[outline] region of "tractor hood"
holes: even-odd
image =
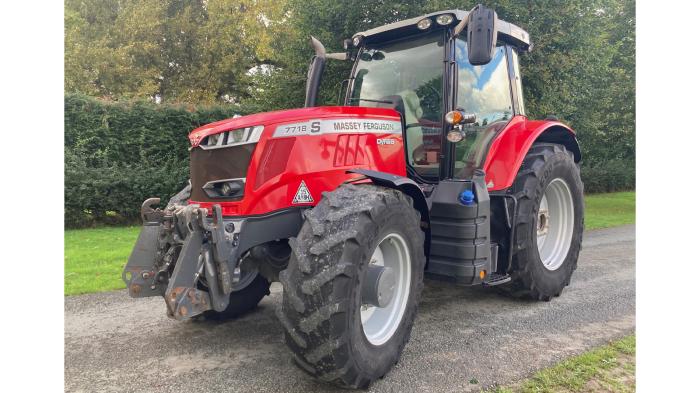
[[[324,107],[313,107],[260,113],[228,119],[208,124],[192,131],[189,135],[190,144],[194,147],[198,146],[201,140],[207,136],[216,134],[227,131],[249,127],[262,126],[268,126],[282,123],[295,122],[306,120],[339,117],[366,118],[399,118],[400,114],[393,109],[351,106],[328,106]]]

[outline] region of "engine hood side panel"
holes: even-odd
[[[367,169],[406,176],[406,167],[400,115],[394,110],[378,108],[352,107],[316,107],[247,116],[209,125],[192,132],[198,140],[210,134],[238,128],[263,124],[265,128],[253,152],[247,172],[244,196],[240,201],[220,202],[224,216],[239,216],[259,215],[292,207],[313,206],[320,201],[322,192],[333,190],[345,181],[359,176],[346,173],[349,169]],[[190,203],[196,203],[210,209],[213,202],[191,200]]]
[[[304,120],[314,118],[322,118],[338,116],[347,116],[369,118],[377,118],[398,117],[399,113],[392,109],[349,106],[327,106],[323,107],[315,107],[276,111],[260,113],[223,120],[205,125],[190,132],[189,139],[192,146],[197,146],[204,137],[230,130],[261,125],[265,126],[277,124]]]

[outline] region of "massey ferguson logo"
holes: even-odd
[[[282,137],[311,135],[330,134],[357,133],[392,134],[400,135],[402,131],[401,122],[393,120],[371,119],[345,118],[339,118],[337,119],[316,119],[302,122],[278,125],[273,134],[273,138]]]
[[[394,145],[396,144],[396,140],[394,139],[376,139],[377,145]]]

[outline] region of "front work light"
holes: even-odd
[[[358,36],[353,37],[352,42],[355,47],[358,47],[360,44],[362,40],[362,36],[360,35],[356,35]]]
[[[423,18],[425,19],[420,20],[417,24],[418,29],[423,30],[429,29],[432,24],[432,20],[428,18]]]
[[[464,131],[460,129],[454,129],[448,132],[446,137],[448,141],[453,143],[457,143],[464,139],[465,135]]]
[[[444,15],[440,15],[435,19],[438,24],[443,26],[451,24],[454,20],[453,16],[449,14],[442,14]]]

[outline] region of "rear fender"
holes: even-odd
[[[489,192],[508,189],[513,183],[527,153],[535,142],[545,142],[562,144],[573,153],[575,162],[581,162],[581,151],[574,131],[566,125],[557,121],[531,121],[523,116],[517,116],[504,129],[499,135],[494,138],[484,162],[484,169],[486,173],[485,181]]]

